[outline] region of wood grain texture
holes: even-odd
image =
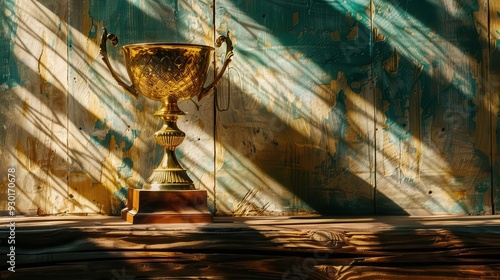
[[[491,146],[487,136],[491,134],[490,98],[487,89],[482,84],[486,59],[481,56],[486,45],[476,28],[481,28],[482,20],[487,14],[483,0],[471,5],[462,5],[452,1],[439,1],[433,4],[427,3],[422,5],[405,1],[374,1],[376,12],[374,18],[375,26],[387,39],[375,45],[374,72],[378,82],[377,97],[378,109],[381,113],[378,120],[377,157],[377,212],[397,212],[414,214],[437,213],[481,214],[491,212],[491,172],[489,161]]]
[[[230,103],[224,112],[218,113],[217,126],[217,209],[220,214],[239,214],[242,207],[254,207],[247,215],[319,211],[342,212],[371,212],[373,207],[373,164],[374,152],[370,147],[373,141],[373,89],[369,79],[370,50],[369,11],[369,1],[357,1],[356,7],[350,8],[339,2],[291,3],[284,1],[262,1],[258,2],[232,1],[218,1],[217,29],[230,31],[235,45],[236,56],[228,78],[230,84],[220,91],[224,98],[230,95]]]
[[[16,169],[15,173],[17,185],[16,200],[17,210],[23,212],[31,212],[43,214],[63,211],[70,203],[66,200],[67,192],[67,103],[67,47],[65,39],[67,35],[67,3],[58,1],[3,1],[2,6],[2,26],[7,33],[7,38],[3,36],[1,40],[8,40],[9,46],[4,49],[3,58],[8,57],[9,72],[5,77],[1,93],[2,97],[1,108],[4,124],[2,134],[2,158],[0,168],[6,170],[11,167]],[[7,209],[6,180],[2,186],[2,209]]]
[[[62,279],[70,274],[73,279],[119,279],[126,276],[132,279],[182,278],[229,279],[455,279],[495,279],[500,269],[498,227],[487,223],[496,221],[490,218],[480,219],[476,218],[453,222],[453,218],[435,219],[428,217],[426,222],[433,221],[436,225],[425,225],[425,219],[399,218],[369,219],[321,218],[276,218],[271,220],[261,219],[221,219],[214,224],[137,226],[131,226],[116,218],[82,217],[58,217],[35,222],[28,220],[18,220],[16,231],[16,273],[1,272],[2,279]],[[0,235],[8,234],[4,225],[0,230]],[[7,250],[6,245],[2,243],[0,250]],[[387,223],[393,226],[390,230]]]
[[[500,139],[499,135],[500,131],[499,126],[500,124],[498,114],[500,107],[500,73],[498,65],[500,65],[500,37],[499,33],[500,27],[500,19],[498,15],[500,11],[500,3],[493,1],[489,1],[489,18],[491,19],[489,23],[489,37],[488,46],[486,54],[488,59],[487,77],[485,86],[489,91],[491,98],[491,106],[492,126],[495,130],[495,133],[492,133],[492,146],[493,152],[492,167],[494,176],[493,177],[493,185],[494,187],[493,198],[495,209],[495,213],[499,213],[500,193],[499,185],[500,177],[500,168],[499,147]]]

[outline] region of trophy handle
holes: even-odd
[[[115,48],[118,44],[118,38],[113,34],[108,34],[106,29],[104,27],[100,45],[100,53],[104,62],[109,70],[113,77],[122,88],[129,94],[137,98],[139,94],[137,92],[133,85],[127,85],[117,74],[114,70],[110,63],[108,58],[106,44],[107,40],[110,40]]]
[[[229,33],[228,31],[227,36],[222,36],[224,35],[219,36],[216,41],[216,47],[220,47],[224,41],[226,44],[226,54],[224,63],[221,70],[215,78],[213,82],[206,87],[203,87],[202,91],[201,92],[198,96],[199,101],[209,94],[210,92],[216,85],[222,77],[229,64],[234,53],[233,52],[233,47],[232,42],[229,37]]]

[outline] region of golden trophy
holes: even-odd
[[[222,77],[233,55],[232,44],[228,36],[220,36],[216,41],[216,46],[220,47],[224,41],[227,49],[224,63],[221,70],[208,86],[204,87],[214,48],[209,46],[190,44],[178,44],[150,43],[126,45],[122,47],[125,59],[125,66],[131,81],[130,85],[124,82],[116,73],[110,63],[107,54],[106,43],[109,39],[115,47],[119,44],[116,35],[109,34],[104,27],[100,47],[100,53],[107,67],[118,84],[128,93],[135,97],[141,94],[150,99],[161,102],[161,108],[153,114],[163,120],[163,127],[154,134],[156,142],[163,147],[165,152],[160,164],[152,173],[141,189],[129,188],[127,207],[121,211],[121,218],[132,223],[185,223],[212,222],[212,217],[207,207],[207,192],[195,189],[192,181],[185,170],[179,163],[176,157],[175,150],[184,140],[186,134],[177,127],[177,119],[184,114],[177,105],[178,101],[190,99],[197,96],[199,100],[208,95]]]

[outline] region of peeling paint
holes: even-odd
[[[126,179],[132,176],[133,161],[129,158],[128,157],[124,157],[121,165],[117,167],[117,170],[122,178]]]
[[[109,127],[106,123],[106,118],[104,121],[98,120],[95,122],[93,135],[90,138],[93,144],[97,147],[103,147],[111,149],[120,148],[124,152],[130,150],[132,147],[135,139],[140,135],[140,131],[135,129],[129,130],[131,131],[130,135],[125,134]],[[116,143],[116,147],[110,147],[112,137]]]
[[[127,200],[128,196],[128,188],[123,186],[121,186],[118,190],[114,191],[113,194],[120,202],[118,209],[121,209],[125,207],[126,205]],[[119,214],[119,212],[115,213],[112,214]]]
[[[0,3],[0,85],[5,84],[10,88],[20,83],[21,82],[18,70],[17,62],[13,52],[14,42],[16,38],[17,26],[16,5],[18,4],[16,0],[5,0]]]

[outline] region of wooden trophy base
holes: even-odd
[[[121,211],[121,218],[126,221],[133,224],[149,224],[172,223],[211,223],[213,218],[207,207],[207,192],[203,190],[156,190],[128,189],[128,203],[126,208]]]

